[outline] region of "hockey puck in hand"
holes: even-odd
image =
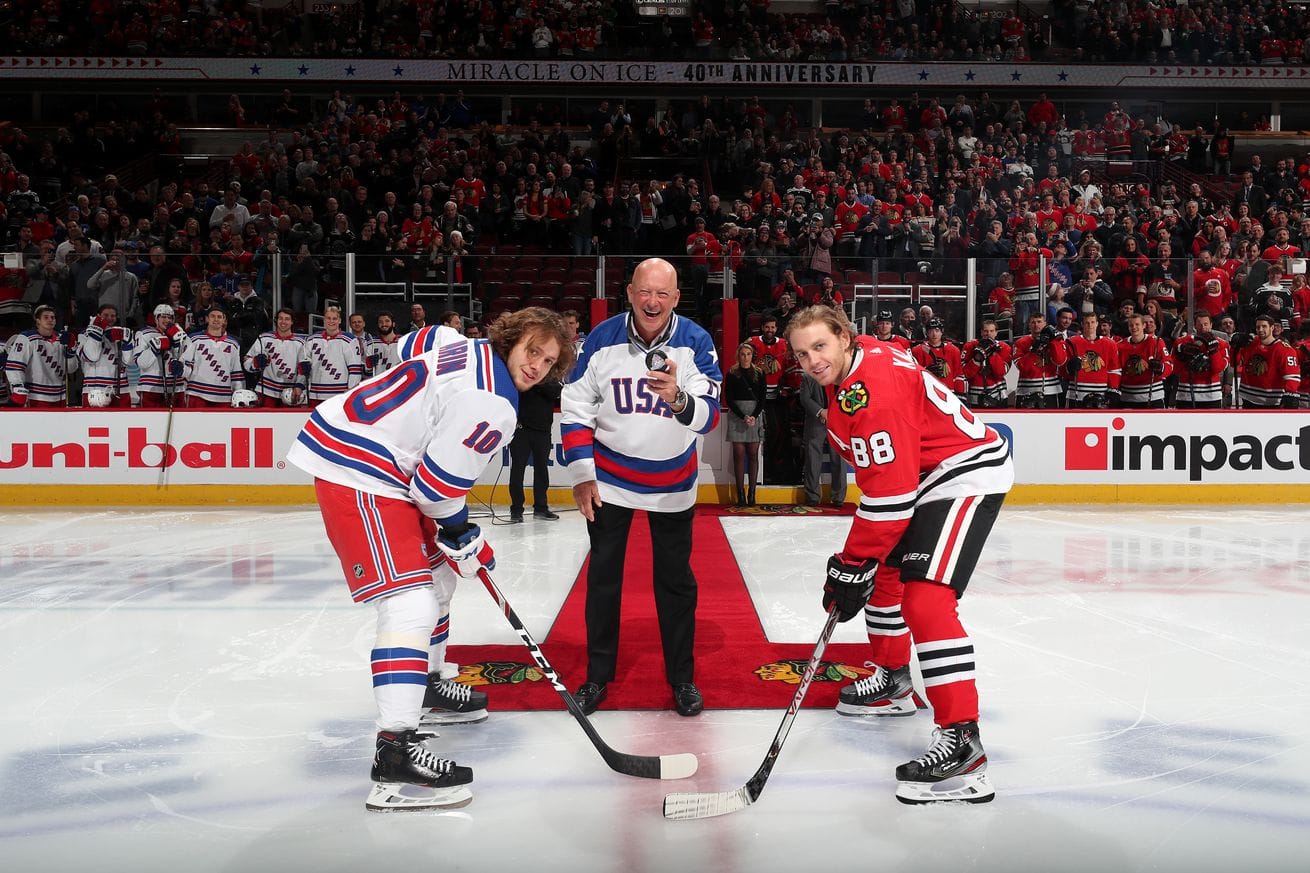
[[[666,352],[660,349],[655,349],[647,352],[645,359],[645,363],[649,371],[660,372],[668,372],[668,356]]]

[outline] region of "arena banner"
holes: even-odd
[[[1227,65],[1117,65],[937,62],[809,62],[684,60],[680,61],[596,60],[583,58],[533,59],[421,60],[417,59],[68,57],[48,56],[0,56],[0,78],[12,79],[241,81],[330,83],[339,88],[353,81],[415,86],[426,91],[488,85],[573,87],[578,86],[740,86],[763,89],[792,86],[861,89],[872,86],[1080,88],[1164,87],[1215,90],[1287,89],[1310,82],[1310,65],[1233,66]]]
[[[133,496],[165,487],[188,499],[212,490],[219,496],[199,502],[242,503],[261,493],[260,503],[300,503],[312,500],[311,479],[284,459],[307,417],[304,411],[177,411],[170,429],[166,410],[8,411],[0,413],[0,505],[41,505],[51,493],[55,502],[134,503]],[[1084,411],[1072,412],[989,412],[981,415],[1011,441],[1018,489],[1040,502],[1144,501],[1200,494],[1233,501],[1310,502],[1310,412],[1276,411],[1165,412]],[[716,487],[731,482],[730,452],[721,428],[701,443],[701,501],[713,501]],[[508,500],[509,452],[505,445],[474,488],[480,499],[502,504]],[[557,415],[550,466],[552,490],[570,486],[563,467]],[[792,489],[778,489],[776,500],[789,501]],[[112,491],[94,488],[105,485],[130,487]],[[80,489],[90,495],[86,501],[75,498]]]

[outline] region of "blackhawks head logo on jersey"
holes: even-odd
[[[1247,361],[1245,369],[1248,376],[1261,377],[1267,374],[1270,368],[1269,362],[1263,355],[1255,354],[1250,357]]]
[[[837,394],[838,405],[842,412],[848,415],[852,415],[869,405],[869,392],[862,381],[857,381]]]
[[[1148,366],[1146,359],[1138,355],[1134,354],[1129,356],[1123,365],[1123,373],[1126,375],[1140,376],[1147,372]]]
[[[759,364],[761,370],[767,375],[777,374],[780,370],[780,365],[777,359],[774,355],[766,353],[762,355]]]
[[[1104,361],[1098,353],[1093,350],[1088,350],[1082,357],[1081,369],[1088,372],[1098,372],[1104,369]]]

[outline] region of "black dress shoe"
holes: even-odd
[[[595,712],[599,705],[607,696],[607,685],[588,682],[583,684],[573,696],[584,714],[589,715]]]
[[[509,523],[514,524],[519,524],[523,523],[523,514],[520,510],[519,512],[511,511],[509,515]]]
[[[546,520],[558,520],[560,516],[549,509],[540,509],[534,511],[533,516],[535,519]]]
[[[702,712],[704,707],[703,697],[697,687],[691,683],[681,683],[673,686],[673,695],[676,711],[683,716],[695,716]]]

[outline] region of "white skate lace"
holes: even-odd
[[[435,776],[440,776],[449,773],[455,765],[453,761],[435,756],[419,743],[410,743],[406,752],[414,765],[431,773]]]
[[[943,761],[955,751],[958,742],[957,731],[950,729],[935,729],[933,743],[923,755],[914,760],[924,767],[931,767]]]
[[[461,684],[450,680],[441,680],[438,684],[438,690],[444,695],[460,703],[468,702],[471,696],[471,689],[467,686]]]
[[[871,667],[875,670],[871,675],[858,679],[854,684],[854,689],[857,696],[864,696],[880,690],[890,682],[890,671],[872,662],[865,662],[865,667]]]

